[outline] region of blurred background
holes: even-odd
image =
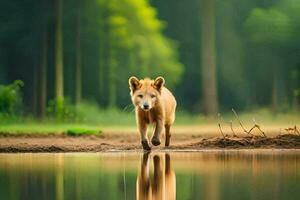
[[[268,116],[275,116],[281,113],[299,116],[300,74],[300,0],[188,0],[182,1],[164,0],[40,0],[0,0],[0,117],[1,121],[32,119],[54,120],[103,123],[115,122],[120,124],[134,121],[129,93],[128,79],[131,75],[154,78],[160,75],[165,77],[167,87],[172,90],[178,100],[178,119],[189,123],[195,118],[210,116],[216,117],[218,113],[228,113],[233,108],[242,113],[255,112],[269,113]]]

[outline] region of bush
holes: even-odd
[[[133,111],[135,107],[130,107],[127,111],[123,110],[114,109],[112,108],[106,109],[99,107],[97,103],[92,101],[84,101],[77,105],[76,108],[76,119],[81,122],[93,124],[100,124],[105,125],[103,124],[116,125],[128,125],[135,124],[135,115]]]
[[[22,86],[23,88],[24,84],[21,80],[15,80],[12,84],[8,85],[0,85],[0,114],[5,116],[9,116],[13,115],[20,114],[22,105],[22,101],[21,88]]]
[[[50,117],[54,118],[55,120],[62,121],[75,121],[76,117],[75,107],[72,105],[68,99],[57,99],[55,100],[50,100],[48,104],[47,111]]]
[[[49,101],[48,108],[47,108],[50,119],[52,119],[57,122],[76,122],[94,124],[111,124],[122,125],[135,124],[135,116],[133,112],[124,111],[116,109],[106,109],[100,108],[96,102],[90,101],[84,101],[77,105],[71,104],[69,100],[67,99],[63,101],[59,100],[53,100]]]

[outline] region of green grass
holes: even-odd
[[[291,111],[291,112],[280,113],[276,113],[276,114],[270,111],[269,109],[265,108],[260,108],[262,109],[257,109],[249,111],[243,112],[238,112],[238,110],[236,110],[241,121],[242,119],[243,123],[246,123],[253,124],[253,120],[254,118],[257,123],[262,124],[274,125],[279,124],[296,124],[300,125],[300,113]],[[227,112],[221,117],[223,117],[225,121],[236,120],[236,118],[233,112]]]
[[[296,124],[300,125],[300,113],[294,112],[281,113],[273,114],[269,109],[264,108],[260,109],[257,109],[249,111],[239,112],[237,109],[236,111],[240,120],[246,124],[253,124],[253,118],[257,123],[262,124],[274,125],[278,124]],[[217,124],[219,121],[224,122],[236,121],[236,118],[232,111],[222,112],[220,113],[220,117],[206,117],[202,114],[194,115],[184,112],[176,112],[176,124],[181,125],[198,125]]]
[[[79,121],[71,122],[63,121],[59,122],[51,120],[38,121],[32,118],[27,117],[25,118],[20,118],[6,119],[6,121],[0,120],[0,134],[17,135],[27,134],[40,135],[55,134],[78,135],[83,135],[100,134],[105,129],[112,129],[120,130],[121,133],[125,128],[136,129],[135,115],[133,112],[116,110],[117,109],[109,110],[93,109],[93,106],[85,110],[85,114],[82,114],[83,118]],[[281,127],[287,127],[296,125],[300,127],[300,113],[295,112],[274,114],[267,109],[261,109],[257,110],[254,110],[250,112],[238,112],[237,110],[240,119],[244,125],[253,125],[253,117],[257,123],[261,125],[266,125],[270,126],[285,125]],[[176,114],[176,120],[175,125],[178,126],[204,126],[216,126],[220,119],[216,118],[208,118],[203,115],[192,115],[186,112],[178,111]],[[233,113],[229,111],[221,115],[222,117],[221,122],[223,123],[230,122],[231,119],[236,125],[237,123],[236,119]]]
[[[90,135],[97,135],[101,134],[101,131],[96,129],[92,129],[82,128],[75,127],[77,128],[71,128],[67,129],[64,133],[65,135],[74,136]]]
[[[22,135],[26,134],[33,135],[45,135],[54,134],[79,135],[91,135],[93,134],[98,135],[102,132],[100,128],[101,127],[89,125],[71,124],[62,124],[42,123],[32,122],[30,123],[21,123],[13,124],[15,123],[7,124],[0,124],[0,134],[5,135]]]

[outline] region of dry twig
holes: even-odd
[[[266,135],[264,131],[262,131],[262,130],[258,124],[256,122],[254,118],[253,117],[254,126],[248,131],[243,125],[236,112],[232,107],[232,112],[233,112],[240,125],[245,133],[249,134],[253,136],[253,134],[251,132],[256,128],[260,131],[263,136],[266,137]]]
[[[223,137],[225,138],[225,136],[222,130],[220,123],[218,123],[219,129]]]
[[[293,130],[294,134],[296,134],[300,135],[300,131],[298,129],[296,125],[292,128],[286,128],[284,129],[288,132],[292,132]]]
[[[218,113],[219,122],[218,123],[219,129],[223,137],[225,138],[225,136],[222,130],[220,122],[221,116],[221,115],[222,114]]]
[[[232,108],[232,112],[233,112],[240,125],[245,133],[252,135],[251,133],[247,131],[241,122],[235,110]]]
[[[256,128],[262,133],[264,137],[266,137],[266,133],[265,135],[264,131],[262,131],[260,127],[256,122],[254,118],[253,119],[254,125],[249,131],[250,134],[252,130]]]
[[[230,126],[233,136],[234,137],[238,137],[238,135],[236,135],[234,130],[233,127],[233,122],[234,121],[230,120]]]

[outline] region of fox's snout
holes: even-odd
[[[150,110],[150,106],[148,102],[144,102],[142,106],[142,109],[145,110]]]

